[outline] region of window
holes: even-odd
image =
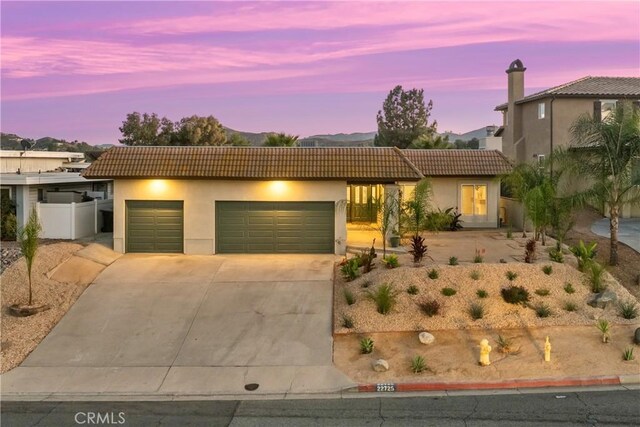
[[[537,108],[538,115],[538,119],[544,119],[545,117],[545,104],[543,101],[542,103],[538,103],[538,110]]]
[[[594,102],[594,119],[599,120],[604,120],[615,110],[617,102],[616,100],[601,100]]]
[[[38,189],[37,190],[37,201],[39,202],[43,202],[44,200],[44,193],[45,195],[44,189],[40,188]]]
[[[2,199],[4,199],[6,198],[11,200],[12,198],[11,187],[3,187],[1,188],[0,189],[0,194]]]
[[[487,185],[463,184],[461,187],[461,211],[462,215],[473,216],[487,216]]]

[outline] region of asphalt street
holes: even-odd
[[[284,400],[129,402],[2,402],[2,426],[66,426],[89,425],[164,426],[180,425],[199,426],[426,426],[529,426],[640,425],[640,390],[618,391],[551,392],[524,394],[500,394],[472,396],[410,397],[367,397],[313,400]]]

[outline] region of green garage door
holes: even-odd
[[[183,201],[126,201],[126,252],[179,253],[183,253]]]
[[[216,202],[216,253],[334,253],[334,202]]]

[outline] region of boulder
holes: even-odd
[[[420,332],[418,336],[419,340],[421,343],[426,345],[431,344],[435,341],[435,337],[431,334],[427,332]]]
[[[640,327],[636,329],[634,335],[634,343],[640,345]]]
[[[607,307],[608,304],[613,303],[617,301],[617,297],[615,292],[607,290],[608,291],[601,292],[594,295],[588,303],[590,306],[603,309]]]
[[[373,364],[373,370],[377,372],[384,372],[388,371],[389,367],[389,363],[386,360],[382,359],[377,359]]]

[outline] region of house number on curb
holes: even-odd
[[[376,392],[394,392],[396,391],[396,387],[395,384],[376,384]]]

